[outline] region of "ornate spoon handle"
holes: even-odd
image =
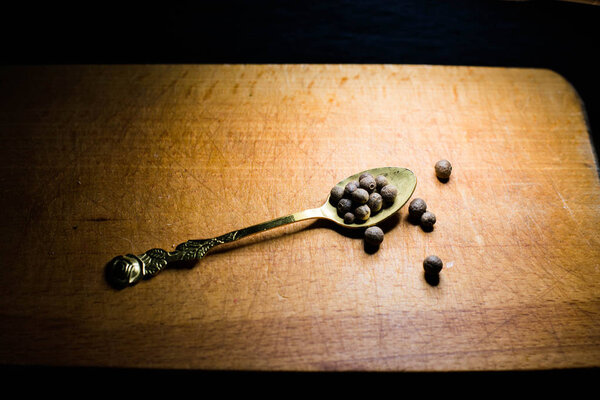
[[[108,281],[116,287],[121,288],[134,285],[143,279],[148,279],[154,276],[174,262],[198,260],[204,257],[211,248],[218,245],[231,242],[250,235],[291,223],[307,219],[323,217],[322,210],[317,208],[308,210],[278,218],[273,220],[231,232],[209,239],[189,240],[180,244],[171,252],[158,248],[151,249],[138,256],[131,254],[115,257],[108,263],[106,271]]]

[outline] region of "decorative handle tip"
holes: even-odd
[[[118,256],[112,259],[106,266],[106,279],[114,288],[121,289],[129,286],[133,286],[141,280],[143,276],[143,263],[139,258],[130,254],[122,256]]]

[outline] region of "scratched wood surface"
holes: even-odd
[[[582,108],[573,87],[549,70],[388,65],[156,66],[67,66],[5,67],[0,70],[0,180],[1,184],[0,364],[246,370],[405,370],[412,371],[545,369],[600,366],[600,185]],[[424,198],[438,219],[433,232],[426,232],[406,220],[406,207],[387,225],[383,246],[375,253],[365,252],[361,238],[321,221],[304,221],[248,238],[210,254],[193,268],[168,270],[134,287],[115,291],[104,282],[103,267],[113,256],[161,247],[168,250],[188,239],[210,237],[322,204],[332,184],[358,171],[379,166],[398,166],[413,169],[419,181],[414,196]],[[438,254],[446,263],[436,286],[423,279],[422,260],[429,254]],[[455,166],[450,182],[443,184],[434,177],[433,164],[445,157]]]

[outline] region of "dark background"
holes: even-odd
[[[82,2],[75,4],[55,2],[3,5],[0,11],[0,53],[5,65],[35,64],[226,63],[391,63],[548,68],[558,72],[574,86],[585,104],[594,145],[598,146],[597,134],[600,129],[600,87],[597,77],[599,70],[600,6],[562,1],[412,0],[386,1],[243,1],[225,0],[174,2],[120,2],[110,0],[103,2]],[[581,382],[597,377],[597,369],[563,371],[558,375],[553,371],[532,376],[542,381],[576,377]],[[106,378],[126,377],[145,380],[134,371],[103,371]],[[96,370],[65,369],[65,373],[80,377],[98,374]],[[24,369],[25,375],[46,376],[49,370]],[[447,378],[446,382],[458,378],[455,374],[445,374],[431,379]],[[531,372],[516,375],[524,382],[531,381]],[[467,374],[463,383],[482,376]],[[23,369],[7,367],[9,371],[21,374]],[[163,379],[172,373],[163,371],[159,378]],[[409,373],[408,379],[419,377]],[[506,376],[501,374],[497,377],[502,381]],[[427,374],[420,383],[431,378]]]
[[[575,87],[585,104],[594,145],[598,146],[597,133],[600,129],[600,87],[597,77],[599,70],[600,6],[564,1],[409,0],[387,1],[380,0],[312,1],[227,0],[164,2],[117,1],[110,0],[103,2],[51,2],[3,6],[0,19],[0,33],[4,64],[125,63],[391,63],[549,68],[562,75]]]

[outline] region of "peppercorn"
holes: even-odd
[[[384,238],[384,233],[381,228],[380,228],[376,226],[368,227],[365,231],[365,240],[368,244],[372,245],[377,246],[381,244]]]
[[[351,198],[352,193],[359,187],[359,185],[357,181],[352,181],[348,183],[347,183],[344,189],[344,196],[350,198]]]
[[[366,177],[370,177],[373,178],[373,176],[369,173],[365,173],[367,172],[363,173],[359,176],[359,181]]]
[[[374,192],[370,194],[369,199],[367,203],[367,205],[370,209],[372,213],[375,213],[381,210],[383,202],[382,197],[379,193]]]
[[[386,177],[382,175],[380,175],[375,178],[376,184],[377,185],[376,189],[380,191],[381,189],[389,183]]]
[[[344,223],[346,224],[350,224],[354,223],[355,217],[353,213],[349,212],[347,212],[344,216]]]
[[[375,191],[377,187],[377,185],[375,179],[370,175],[368,175],[360,179],[359,183],[360,187],[364,189],[369,193],[371,193]]]
[[[425,201],[420,198],[414,198],[409,205],[408,212],[409,210],[409,216],[416,220],[420,219],[423,214],[427,211],[427,206],[425,202]]]
[[[431,256],[426,257],[423,263],[423,266],[426,274],[431,275],[437,275],[441,271],[443,267],[443,263],[442,261],[438,256],[434,255],[429,255]]]
[[[391,205],[393,204],[398,193],[398,192],[397,188],[393,185],[392,184],[388,184],[381,189],[380,193],[383,199],[383,203],[387,206]]]
[[[340,186],[335,186],[331,189],[330,193],[330,197],[329,201],[333,206],[337,206],[338,203],[342,198],[344,194],[344,188]]]
[[[338,213],[340,216],[344,216],[347,212],[351,212],[352,211],[352,207],[353,205],[351,200],[346,198],[343,198],[338,202],[337,207]]]
[[[420,221],[421,226],[424,230],[429,231],[433,229],[433,226],[436,222],[436,217],[432,212],[428,211],[427,211],[422,214]]]
[[[352,200],[355,204],[359,205],[366,204],[369,199],[369,194],[366,190],[362,188],[357,188],[352,194]]]
[[[444,159],[439,161],[435,164],[435,168],[436,176],[441,180],[448,180],[451,174],[452,170],[452,166],[449,161]]]
[[[371,212],[370,208],[366,205],[362,205],[358,207],[357,207],[354,212],[356,218],[361,221],[365,221],[369,219]]]

